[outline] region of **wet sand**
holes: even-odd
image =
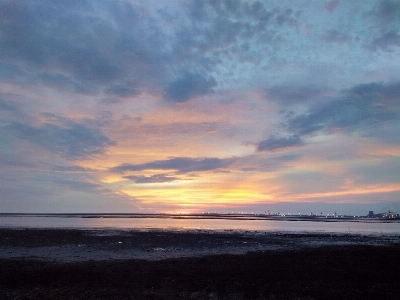
[[[252,232],[212,232],[196,231],[190,232],[103,230],[0,229],[0,299],[376,299],[400,296],[400,236],[382,236],[311,234],[295,234]]]
[[[102,261],[120,259],[134,259],[157,260],[171,258],[194,257],[223,254],[244,254],[250,252],[296,250],[326,246],[363,245],[388,245],[400,243],[400,236],[376,236],[341,234],[297,234],[265,232],[243,232],[227,231],[221,232],[193,231],[189,232],[116,230],[106,230],[98,229],[94,230],[26,229],[21,230],[7,229],[0,229],[0,259],[36,259],[55,262],[73,262],[93,260]]]

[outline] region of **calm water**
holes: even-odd
[[[89,218],[76,215],[62,216],[58,215],[38,216],[27,215],[23,216],[0,216],[0,228],[68,228],[91,229],[121,229],[152,230],[157,229],[175,231],[206,230],[207,231],[247,231],[270,232],[341,233],[356,234],[379,235],[400,235],[400,222],[396,221],[359,220],[334,221],[328,222],[303,220],[299,221],[279,220],[257,220],[227,219],[211,218],[213,219],[195,218],[147,217],[101,217]]]

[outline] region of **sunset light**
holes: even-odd
[[[52,213],[111,212],[130,213],[236,211],[264,212],[268,210],[281,211],[292,203],[296,211],[308,213],[310,203],[329,209],[333,204],[353,214],[390,209],[400,212],[400,27],[399,6],[396,1],[212,1],[67,1],[1,1],[0,56],[0,212]]]

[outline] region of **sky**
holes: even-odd
[[[254,212],[368,214],[369,209],[379,212],[390,210],[400,212],[400,2],[395,0],[299,0],[293,1],[197,0],[142,0],[61,0],[13,1],[1,0],[0,9],[0,213],[153,213]]]

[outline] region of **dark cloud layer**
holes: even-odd
[[[378,24],[379,31],[377,34],[373,35],[371,41],[368,43],[367,48],[373,51],[386,51],[391,52],[400,47],[400,2],[395,0],[382,0],[378,1],[371,14]]]
[[[141,164],[123,164],[119,166],[112,168],[111,171],[121,173],[131,171],[156,170],[175,170],[179,173],[186,173],[204,171],[215,170],[228,167],[236,160],[233,158],[229,159],[209,158],[193,158],[177,157],[166,160],[162,160]]]
[[[300,146],[303,144],[299,135],[291,135],[293,136],[283,137],[271,137],[265,140],[260,142],[257,146],[257,150],[258,152],[267,151],[273,151],[278,150],[287,149]]]
[[[133,181],[136,183],[165,183],[175,181],[180,179],[181,178],[170,176],[169,176],[162,174],[155,174],[157,175],[147,176],[126,176],[122,177]]]
[[[293,45],[286,40],[289,33],[296,33],[301,23],[301,11],[278,5],[267,5],[259,1],[191,1],[184,4],[182,11],[189,20],[179,23],[178,15],[172,8],[148,14],[142,5],[121,1],[68,1],[20,1],[2,1],[0,5],[2,20],[0,35],[2,68],[9,70],[6,77],[34,84],[38,83],[83,94],[96,94],[101,92],[116,97],[133,97],[148,89],[164,93],[165,99],[177,102],[185,102],[191,98],[209,94],[217,85],[218,80],[214,76],[219,66],[235,71],[235,64],[225,64],[227,58],[231,61],[250,63],[257,67],[263,57],[275,57],[279,52],[291,51]],[[400,9],[397,1],[380,1],[372,14],[377,22],[383,23],[381,30],[374,33],[364,43],[368,49],[389,51],[400,46],[398,23]],[[333,28],[325,33],[324,41],[342,43],[352,40],[349,33]],[[324,8],[333,13],[339,6],[339,1],[329,1]],[[284,33],[277,31],[285,27]],[[119,101],[108,101],[115,104]],[[252,45],[257,45],[256,51]]]
[[[308,112],[304,114],[298,115],[288,120],[287,128],[290,132],[294,132],[302,136],[315,134],[321,131],[325,133],[331,133],[337,130],[348,132],[356,130],[361,127],[375,124],[395,118],[398,113],[391,106],[390,102],[396,99],[400,99],[400,83],[385,85],[375,83],[359,85],[345,92],[343,97],[336,100],[313,108]]]
[[[380,19],[381,22],[389,23],[394,21],[395,22],[399,22],[400,12],[400,2],[396,0],[380,0],[382,1],[378,1],[377,8],[373,11],[373,15]]]
[[[274,151],[302,145],[302,137],[313,136],[320,134],[330,134],[338,131],[343,132],[352,132],[356,130],[362,130],[364,127],[388,121],[398,117],[400,113],[400,83],[399,82],[388,84],[375,83],[361,84],[343,92],[343,95],[335,100],[312,106],[309,110],[302,114],[295,115],[291,114],[287,115],[287,120],[283,123],[282,130],[289,136],[282,138],[273,135],[262,141],[257,146],[257,151]]]
[[[2,25],[0,29],[0,39],[2,46],[0,53],[1,61],[16,64],[20,69],[17,75],[33,83],[40,82],[44,84],[85,94],[96,94],[105,86],[106,92],[124,96],[137,93],[135,89],[139,83],[149,78],[148,74],[162,74],[161,53],[162,36],[157,37],[161,31],[152,34],[148,27],[153,21],[145,21],[138,8],[131,4],[124,2],[105,1],[97,2],[90,1],[66,2],[45,1],[3,1],[0,5],[0,13],[2,17]],[[136,83],[132,90],[132,81]],[[127,78],[132,80],[126,84]],[[158,52],[153,51],[157,47]],[[29,69],[29,73],[24,72]]]
[[[382,50],[385,51],[392,51],[394,47],[400,47],[400,35],[399,31],[395,30],[390,30],[386,32],[384,32],[379,36],[373,39],[369,46],[368,47],[374,51]]]
[[[56,3],[47,1],[32,2],[28,1],[3,1],[1,9],[4,22],[2,27],[1,34],[4,47],[2,48],[1,57],[14,62],[22,62],[26,67],[35,69],[44,67],[56,71],[58,67],[70,72],[78,79],[89,79],[94,81],[105,82],[118,75],[118,69],[109,62],[96,47],[99,43],[94,40],[97,33],[88,30],[100,30],[105,28],[89,26],[90,18],[86,18],[81,13],[94,7],[87,1],[83,1],[81,6],[65,5],[61,2]]]
[[[185,72],[181,77],[169,84],[165,94],[166,99],[171,100],[177,102],[184,102],[194,97],[200,96],[208,94],[212,92],[212,88],[218,85],[213,77],[206,77],[200,74],[187,72]]]
[[[164,91],[165,99],[177,102],[185,102],[191,98],[209,94],[217,85],[217,81],[213,75],[226,56],[255,64],[260,60],[259,54],[249,47],[249,43],[260,43],[266,54],[270,54],[271,48],[282,47],[284,37],[276,32],[275,27],[295,27],[299,24],[297,18],[299,13],[288,8],[270,7],[260,2],[249,3],[244,1],[198,1],[184,3],[184,12],[191,22],[177,23],[178,19],[174,10],[160,10],[156,13],[148,14],[142,5],[123,1],[91,1],[85,0],[77,2],[49,1],[3,1],[0,5],[0,14],[2,18],[2,25],[0,29],[0,60],[3,64],[13,68],[14,79],[35,84],[39,83],[60,89],[64,89],[77,93],[94,95],[103,92],[108,95],[119,97],[128,97],[135,96],[146,90]],[[165,28],[175,28],[171,32]]]
[[[52,153],[73,159],[86,157],[103,152],[107,146],[115,144],[96,128],[91,128],[82,124],[72,122],[65,127],[46,123],[38,127],[32,126],[14,121],[8,128],[16,137],[30,141],[41,146]]]

